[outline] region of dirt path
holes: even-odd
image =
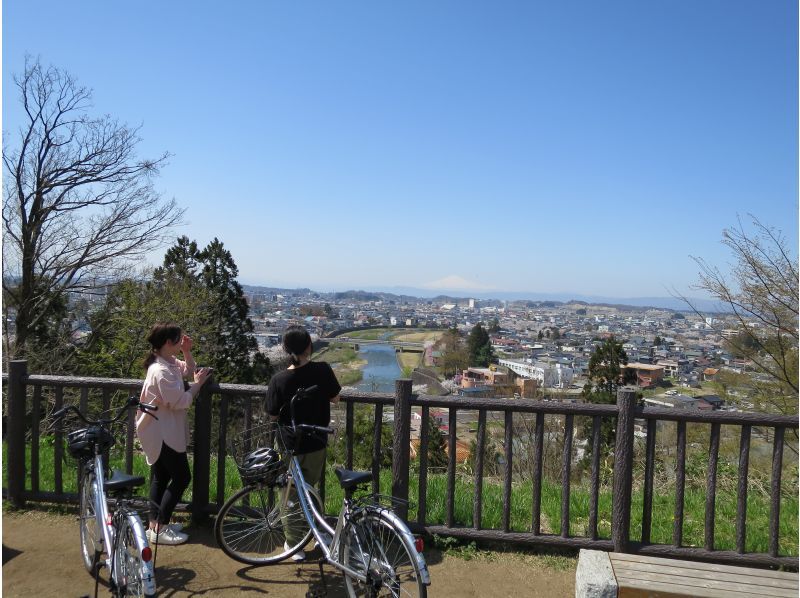
[[[316,552],[309,553],[309,560],[304,564],[289,563],[257,568],[245,566],[228,558],[216,547],[211,527],[188,528],[191,538],[190,543],[175,547],[160,547],[157,559],[157,577],[161,596],[174,597],[203,596],[256,596],[305,597],[309,591],[323,594]],[[2,588],[4,597],[77,597],[94,595],[94,581],[84,569],[78,550],[78,531],[74,516],[40,511],[4,512],[2,532],[3,561]],[[481,553],[470,559],[447,555],[435,550],[425,550],[432,581],[428,594],[432,597],[478,597],[501,598],[574,596],[574,559],[502,553]],[[324,567],[329,598],[346,596],[340,576],[331,567]],[[101,586],[99,596],[107,595]]]

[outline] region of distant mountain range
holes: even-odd
[[[589,305],[642,308],[648,307],[678,311],[693,311],[683,300],[675,297],[645,297],[623,298],[562,293],[518,292],[485,291],[471,293],[463,290],[447,291],[409,287],[369,287],[362,289],[337,292],[325,292],[315,291],[308,288],[288,289],[250,285],[242,285],[248,292],[291,295],[315,294],[323,298],[330,297],[339,300],[409,302],[422,299],[429,300],[433,303],[453,303],[462,302],[471,298],[485,302],[492,302],[499,306],[506,302],[528,301],[539,304],[554,304],[581,303]],[[694,307],[703,313],[719,313],[727,311],[719,302],[705,299],[690,298]]]

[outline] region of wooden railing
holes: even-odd
[[[345,467],[352,467],[355,404],[373,405],[375,422],[372,455],[373,488],[377,490],[380,476],[380,437],[385,408],[393,408],[392,492],[395,497],[416,502],[416,519],[408,522],[413,530],[471,540],[491,541],[537,546],[588,548],[727,563],[798,568],[798,557],[779,554],[782,473],[785,431],[798,429],[798,417],[736,412],[715,412],[643,407],[636,403],[636,388],[620,388],[616,405],[575,404],[519,399],[473,399],[412,395],[411,380],[397,380],[395,394],[344,392],[346,448]],[[8,482],[3,494],[19,507],[30,501],[75,501],[76,495],[63,492],[63,433],[55,431],[54,454],[54,491],[39,490],[39,434],[48,406],[58,410],[64,403],[66,389],[84,410],[91,392],[100,394],[101,407],[108,408],[116,391],[124,396],[141,391],[142,380],[28,375],[25,361],[13,361],[3,378],[6,390],[6,440]],[[262,417],[266,387],[213,383],[205,385],[194,406],[192,501],[188,508],[197,520],[214,513],[224,500],[225,467],[216,467],[216,496],[209,497],[212,452],[216,451],[217,463],[225,463],[227,438],[233,419],[246,428]],[[767,552],[746,552],[748,481],[751,439],[755,431],[772,438],[772,460],[769,511],[769,544]],[[687,426],[690,422],[710,425],[704,521],[704,546],[685,546],[683,541],[687,448]],[[721,425],[740,427],[735,550],[715,550],[715,520],[720,433]],[[658,422],[676,422],[674,522],[672,544],[651,542],[657,429]],[[576,417],[591,418],[590,500],[587,532],[583,536],[570,534],[570,499]],[[444,522],[431,523],[428,519],[428,415],[436,408],[448,410],[446,492]],[[502,414],[503,438],[502,525],[488,530],[482,525],[487,418],[489,414]],[[533,421],[532,464],[519,479],[532,481],[530,525],[526,531],[512,531],[511,520],[515,415]],[[477,411],[474,458],[472,526],[455,524],[458,412]],[[542,532],[542,487],[546,463],[544,446],[546,417],[559,417],[558,427],[563,433],[560,462],[561,533]],[[615,422],[610,540],[598,537],[598,520],[601,479],[601,429],[604,418]],[[631,539],[632,502],[635,443],[635,421],[645,427],[643,499],[640,539]],[[421,412],[418,464],[417,496],[409,497],[412,406]],[[125,446],[125,468],[131,472],[134,450],[133,417],[128,419]],[[401,507],[399,514],[408,520],[408,507]],[[26,447],[30,447],[30,468],[26,464]]]

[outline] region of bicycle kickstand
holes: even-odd
[[[95,551],[94,564],[93,566],[95,574],[95,585],[94,598],[98,598],[99,576],[99,572],[101,567],[99,561],[100,553],[96,552]],[[110,581],[113,583],[113,580]]]
[[[322,586],[321,590],[313,591],[315,590],[309,590],[306,594],[306,598],[325,598],[328,594],[328,590],[325,575],[323,568],[323,561],[321,558],[318,562],[320,573],[320,578]]]

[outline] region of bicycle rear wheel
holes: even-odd
[[[345,582],[349,596],[354,598],[363,596],[376,597],[390,596],[394,597],[405,596],[419,598],[426,598],[427,591],[416,555],[416,549],[412,542],[396,528],[393,522],[382,515],[380,510],[365,509],[356,512],[344,528],[340,545],[339,560],[349,568],[367,577],[367,581],[363,582],[345,575]]]
[[[81,541],[81,552],[85,568],[90,573],[94,574],[97,561],[96,554],[102,551],[102,533],[97,524],[95,509],[95,478],[94,471],[90,468],[84,467],[80,485],[79,512],[80,537]]]
[[[219,511],[215,524],[215,533],[218,544],[229,557],[244,563],[256,565],[274,564],[287,558],[302,549],[309,541],[311,534],[310,528],[300,542],[286,549],[284,545],[286,539],[284,525],[308,526],[300,505],[296,500],[288,500],[282,514],[281,502],[287,499],[287,487],[261,486],[254,485],[243,488],[228,500]],[[313,489],[310,493],[317,509],[321,509],[319,499]]]
[[[143,527],[137,516],[129,513],[122,521],[121,527],[117,530],[115,552],[113,562],[112,581],[114,578],[120,596],[143,598],[155,597],[156,589],[154,571],[151,559],[151,553],[145,537]]]

